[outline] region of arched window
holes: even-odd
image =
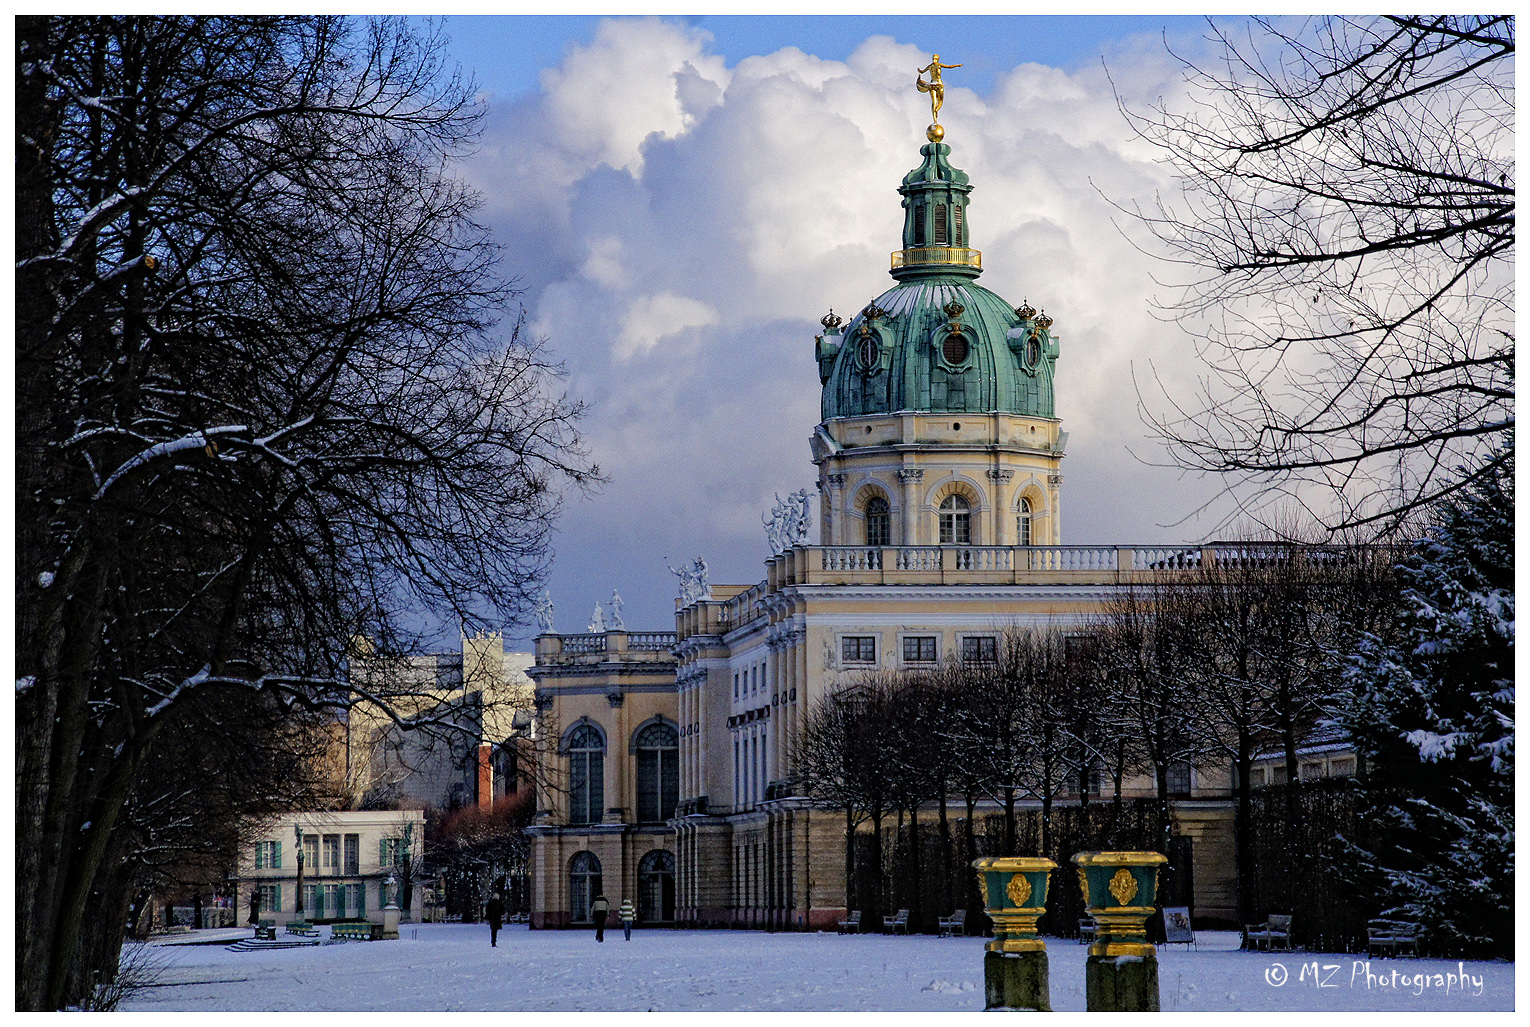
[[[573,922],[590,922],[592,918],[590,906],[594,898],[602,893],[602,869],[599,859],[591,852],[582,851],[575,854],[570,861],[570,917]]]
[[[638,898],[637,911],[639,923],[670,922],[674,921],[675,899],[675,859],[671,852],[664,850],[652,850],[643,856],[638,866]]]
[[[871,546],[890,546],[890,509],[886,499],[876,495],[868,501],[865,508],[866,524],[866,545]]]
[[[678,800],[678,736],[674,727],[663,723],[654,723],[640,731],[635,742],[637,762],[637,810],[639,823],[663,822],[673,816]]]
[[[1033,545],[1032,524],[1032,507],[1029,498],[1021,498],[1020,507],[1017,521],[1018,537],[1018,545],[1027,546]]]
[[[940,504],[939,523],[939,540],[941,544],[954,544],[967,545],[971,543],[969,502],[960,494],[951,494]]]
[[[604,803],[603,784],[604,742],[600,734],[593,726],[586,724],[576,728],[569,737],[568,754],[570,763],[569,782],[569,824],[576,825],[598,823],[602,818]]]

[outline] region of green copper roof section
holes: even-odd
[[[904,249],[894,254],[892,276],[899,281],[845,324],[832,314],[823,321],[825,332],[817,342],[824,419],[903,411],[979,414],[995,411],[1054,418],[1054,375],[1059,349],[1049,318],[1026,305],[1017,309],[973,280],[982,272],[977,252],[966,248],[968,223],[965,213],[971,186],[966,175],[949,164],[950,147],[940,142],[920,147],[924,162],[907,175],[899,189],[905,210]]]

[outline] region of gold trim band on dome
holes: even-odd
[[[982,269],[982,255],[980,250],[961,247],[913,247],[891,252],[891,269],[922,264],[947,264]]]
[[[1168,858],[1162,854],[1154,852],[1082,852],[1073,856],[1073,863],[1081,865],[1153,866],[1168,863]]]

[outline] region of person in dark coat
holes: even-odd
[[[603,942],[603,936],[605,925],[609,910],[609,903],[606,897],[602,894],[596,897],[592,904],[592,911],[596,927],[596,942]]]
[[[497,896],[493,896],[487,903],[485,909],[485,915],[491,929],[491,947],[497,947],[497,935],[502,927],[505,914],[505,907],[503,901]]]

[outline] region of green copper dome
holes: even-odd
[[[824,419],[901,411],[980,413],[998,411],[1049,418],[1054,416],[1053,383],[1059,344],[1050,331],[1051,319],[1024,305],[1018,310],[973,280],[981,274],[981,253],[967,247],[969,178],[948,163],[949,145],[931,142],[921,148],[924,163],[907,175],[899,189],[905,211],[903,249],[893,254],[891,275],[899,282],[844,324],[832,314],[823,320],[825,332],[817,341]]]

